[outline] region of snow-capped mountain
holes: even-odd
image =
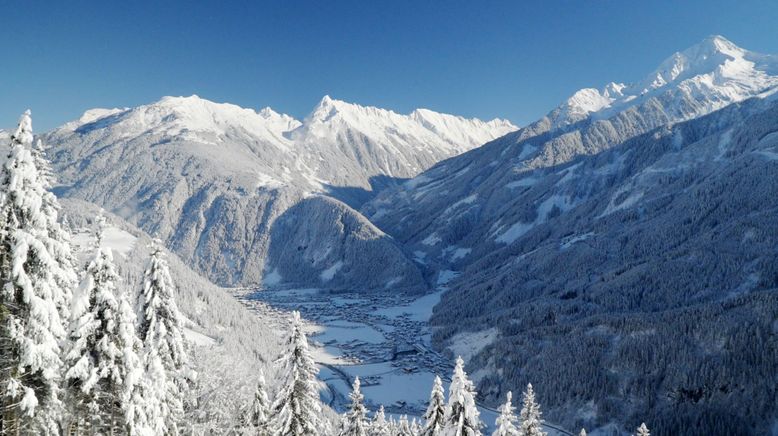
[[[431,239],[454,243],[486,219],[482,208],[490,206],[489,199],[506,190],[514,192],[532,184],[532,170],[568,163],[581,155],[593,155],[658,127],[694,118],[750,97],[765,96],[778,89],[778,60],[776,56],[758,54],[739,48],[722,37],[715,36],[672,56],[644,80],[629,86],[611,83],[601,91],[586,89],[580,91],[542,119],[485,146],[443,162],[398,188],[388,190],[363,208],[363,212],[386,232],[413,244],[413,251],[420,251],[427,262],[445,258],[453,245],[430,244]],[[493,231],[509,232],[499,241],[510,242],[532,225],[491,224],[496,226]],[[571,208],[572,204],[549,204],[548,207]],[[438,236],[428,239],[434,233]]]
[[[406,116],[388,110],[372,107],[366,107],[335,100],[326,95],[300,127],[290,133],[289,137],[303,148],[306,154],[305,161],[310,162],[317,176],[336,186],[359,186],[369,188],[371,184],[370,178],[379,175],[400,178],[412,177],[443,159],[464,152],[517,129],[509,121],[497,119],[487,122],[434,112],[426,109],[418,109]],[[353,167],[343,167],[344,163],[351,163]]]
[[[681,52],[677,52],[661,63],[655,70],[642,80],[632,84],[610,83],[601,89],[587,88],[578,91],[548,115],[552,128],[563,128],[585,119],[605,119],[629,108],[638,106],[653,98],[661,100],[664,108],[675,121],[690,119],[753,96],[778,85],[778,56],[758,54],[741,48],[721,36],[712,36]]]
[[[412,176],[443,158],[474,147],[516,128],[502,119],[484,122],[419,109],[408,116],[385,110],[345,103],[325,97],[309,117],[301,122],[267,108],[258,112],[229,104],[220,104],[195,97],[166,97],[155,103],[127,109],[95,109],[43,137],[59,176],[58,194],[96,202],[165,241],[188,263],[220,283],[258,284],[266,274],[273,284],[293,277],[301,283],[347,286],[357,277],[366,276],[375,280],[361,285],[383,288],[388,282],[397,287],[424,288],[415,264],[406,259],[395,243],[342,201],[357,205],[370,197],[375,189],[392,184],[392,179]],[[292,264],[277,265],[266,255],[272,244],[285,247],[291,240],[307,240],[323,250],[307,254],[308,243],[294,246],[313,261],[294,270]],[[308,220],[318,221],[315,213],[305,211],[306,204],[318,211],[328,207],[354,225],[341,225],[340,221],[320,222],[310,230]],[[363,253],[374,253],[393,266],[371,275],[374,260]],[[312,195],[330,195],[321,201],[302,201]],[[311,234],[325,235],[332,240],[310,241]]]
[[[775,387],[754,381],[773,377],[774,354],[753,356],[753,350],[772,349],[778,278],[774,259],[778,238],[773,221],[778,205],[770,188],[777,181],[778,75],[776,57],[749,52],[720,37],[712,37],[667,59],[655,71],[633,84],[610,83],[601,89],[582,89],[543,118],[520,130],[501,120],[485,122],[418,110],[406,115],[326,98],[302,121],[265,109],[259,112],[193,98],[166,98],[154,104],[128,109],[94,110],[44,137],[60,178],[59,194],[96,202],[165,241],[185,262],[223,284],[300,285],[325,288],[421,290],[435,285],[448,288],[432,317],[435,344],[468,356],[482,396],[492,401],[531,382],[544,385],[539,394],[550,418],[571,428],[593,428],[632,420],[632,410],[678,435],[696,424],[699,431],[733,433],[745,427],[760,432],[775,413]],[[746,416],[730,406],[747,399],[758,411]],[[724,429],[717,416],[723,409],[731,411]]]
[[[770,348],[742,330],[741,319],[748,319],[755,330],[770,331],[776,305],[775,249],[778,235],[771,219],[778,207],[770,189],[778,178],[775,148],[778,129],[778,72],[774,57],[745,51],[718,36],[673,56],[638,85],[608,85],[602,90],[583,90],[541,120],[476,149],[440,163],[400,186],[384,191],[362,208],[363,214],[410,252],[430,283],[445,283],[448,288],[432,318],[436,345],[472,355],[480,392],[495,399],[532,381],[542,380],[548,417],[573,429],[628,421],[633,405],[651,414],[651,421],[676,420],[662,424],[672,434],[685,434],[693,423],[705,422],[709,432],[723,432],[712,417],[728,405],[746,401],[766,407],[758,418],[735,413],[731,422],[759,433],[774,414],[773,390],[739,375],[745,365],[764,375],[778,362],[745,363],[737,350]],[[674,356],[665,362],[658,356]]]

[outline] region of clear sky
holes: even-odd
[[[406,113],[417,107],[481,118],[505,117],[520,125],[538,118],[580,87],[600,87],[610,81],[631,82],[642,78],[668,56],[712,34],[721,34],[742,47],[765,53],[778,53],[778,1],[685,1],[584,1],[474,1],[380,0],[254,1],[23,1],[7,0],[0,7],[3,18],[0,52],[4,60],[0,74],[0,126],[12,126],[23,109],[32,108],[37,132],[76,118],[88,108],[133,106],[155,101],[165,95],[196,95],[220,102],[229,102],[256,109],[267,106],[302,119],[324,95]]]

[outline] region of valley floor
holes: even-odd
[[[433,350],[430,344],[431,335],[428,320],[443,291],[439,291],[419,297],[405,296],[394,293],[332,293],[325,289],[289,289],[285,290],[241,289],[235,291],[236,297],[251,309],[266,310],[267,306],[284,311],[299,310],[308,322],[309,341],[315,358],[320,367],[319,377],[322,382],[322,400],[341,413],[347,408],[351,384],[356,375],[360,378],[366,406],[373,411],[383,404],[388,414],[398,417],[402,415],[419,418],[424,414],[435,374],[448,381],[453,360]],[[482,421],[491,428],[498,414],[490,408],[480,407]],[[572,434],[549,423],[546,428],[550,436]]]

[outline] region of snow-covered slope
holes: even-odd
[[[127,109],[97,109],[43,136],[59,178],[58,195],[91,201],[115,212],[146,231],[161,238],[188,263],[214,281],[224,284],[259,284],[263,275],[276,271],[273,277],[295,278],[296,284],[362,286],[366,284],[348,283],[347,277],[372,276],[380,286],[391,281],[398,288],[424,288],[416,267],[388,236],[361,238],[363,225],[340,227],[337,222],[316,221],[317,212],[300,209],[313,204],[318,212],[327,207],[351,222],[367,222],[353,209],[340,201],[355,205],[369,198],[375,188],[390,185],[395,177],[410,177],[445,157],[469,149],[516,128],[502,120],[484,122],[419,110],[407,116],[384,110],[348,104],[326,97],[303,123],[266,108],[258,112],[228,104],[219,104],[194,97],[166,97],[156,103]],[[288,241],[306,239],[311,232],[331,239],[315,241],[315,245],[339,247],[325,253],[307,253],[317,259],[304,275],[275,269],[278,263],[266,257],[271,244],[282,245]],[[293,220],[285,219],[283,229],[273,240],[275,220],[297,205]],[[322,202],[302,201],[312,195],[328,195],[333,198]],[[393,266],[369,275],[378,260]],[[323,272],[339,262],[344,266],[330,277]],[[377,260],[364,254],[381,253]]]
[[[185,265],[172,253],[168,253],[167,258],[177,293],[176,298],[177,304],[185,318],[185,334],[194,347],[192,354],[199,375],[196,389],[198,405],[201,410],[207,410],[209,414],[196,418],[209,421],[209,428],[225,431],[220,426],[234,423],[241,408],[250,403],[260,369],[273,380],[274,361],[280,355],[283,334],[278,331],[278,325],[286,324],[281,315],[263,307],[261,303],[256,304],[260,314],[252,313],[225,290],[204,279]],[[120,285],[124,288],[138,291],[142,286],[141,280],[149,252],[150,238],[143,232],[114,215],[108,215],[109,226],[104,233],[103,245],[112,249],[122,281]],[[74,230],[73,242],[75,250],[83,260],[87,256],[93,242],[94,218],[101,212],[99,207],[81,200],[65,199],[61,201],[63,214],[67,217]]]
[[[405,116],[388,110],[351,104],[325,96],[311,114],[299,128],[290,133],[290,137],[303,148],[306,154],[305,161],[310,163],[318,177],[326,180],[329,185],[371,187],[371,176],[388,176],[402,178],[412,177],[441,160],[464,152],[517,129],[508,121],[497,119],[488,122],[439,113],[424,109],[418,109]]]
[[[516,390],[530,381],[544,386],[540,398],[550,418],[571,428],[629,421],[636,410],[664,434],[687,434],[692,422],[711,433],[733,432],[715,419],[716,411],[746,399],[765,408],[759,417],[736,415],[730,421],[759,433],[774,408],[772,387],[766,388],[754,378],[737,376],[745,366],[762,373],[777,362],[754,364],[741,358],[738,349],[777,349],[774,341],[761,342],[740,329],[744,318],[754,330],[769,332],[778,306],[775,299],[778,234],[771,218],[778,209],[771,187],[778,181],[778,167],[773,153],[777,116],[775,58],[738,49],[721,38],[710,38],[672,58],[680,66],[674,69],[666,62],[658,70],[666,82],[627,102],[613,96],[633,87],[610,86],[604,92],[582,91],[570,102],[527,128],[445,161],[398,187],[386,190],[362,208],[363,214],[412,253],[430,282],[453,277],[433,317],[438,346],[452,346],[462,332],[477,332],[497,326],[500,335],[476,355],[472,369],[503,376],[482,378],[479,391],[495,400],[508,389]],[[729,378],[742,389],[736,393],[720,378]]]
[[[550,114],[525,128],[457,157],[444,161],[400,187],[387,190],[362,208],[363,213],[379,227],[408,246],[408,251],[421,253],[427,264],[438,264],[443,271],[453,264],[467,263],[473,248],[461,245],[461,240],[469,237],[480,238],[480,244],[511,243],[535,225],[545,221],[549,213],[572,209],[576,200],[568,198],[548,198],[537,217],[534,211],[505,217],[505,197],[518,202],[523,192],[540,181],[534,170],[565,164],[582,155],[594,155],[658,127],[697,117],[746,98],[769,94],[778,88],[778,62],[774,56],[756,54],[740,48],[721,37],[712,37],[666,60],[648,79],[631,86],[610,84],[602,91],[582,90]],[[639,98],[628,90],[641,89]],[[620,99],[613,98],[616,94],[624,96]]]

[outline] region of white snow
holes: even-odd
[[[447,284],[447,283],[455,278],[461,274],[455,271],[448,270],[444,270],[439,273],[436,283],[438,286]]]
[[[408,315],[411,319],[419,321],[427,321],[431,317],[433,308],[440,300],[443,291],[439,291],[425,295],[413,301],[407,305],[402,305],[385,308],[375,311],[376,314],[392,318],[395,318],[404,315]]]
[[[576,201],[565,195],[556,194],[549,197],[540,204],[537,209],[537,217],[534,221],[529,223],[523,222],[516,222],[500,235],[496,237],[496,241],[501,243],[510,244],[526,233],[534,227],[547,221],[549,215],[555,208],[562,212],[568,211],[576,205]]]
[[[497,237],[496,241],[501,243],[510,244],[512,243],[528,231],[533,227],[534,227],[534,223],[517,222],[512,225],[504,232]]]
[[[536,224],[544,222],[548,219],[548,215],[554,208],[558,208],[562,212],[568,211],[574,207],[575,203],[570,197],[562,195],[556,194],[549,197],[540,204],[538,208],[538,217]]]
[[[577,235],[571,236],[563,239],[560,243],[560,248],[565,249],[571,247],[573,244],[584,241],[595,234],[592,232],[586,232],[588,233]]]
[[[641,191],[632,192],[618,204],[614,202],[625,192],[629,189],[628,185],[616,191],[612,197],[607,207],[599,217],[604,217],[614,212],[632,207],[643,197],[644,193]]]
[[[212,338],[201,333],[195,331],[188,328],[184,328],[183,331],[185,337],[189,342],[198,346],[210,346],[216,344],[216,340]]]
[[[263,275],[262,281],[265,286],[273,286],[279,284],[283,279],[276,266],[270,273]]]
[[[381,384],[370,386],[364,386],[362,390],[366,397],[368,397],[372,403],[390,405],[400,401],[404,401],[410,404],[416,404],[425,402],[427,400],[433,381],[435,375],[428,372],[422,372],[410,374],[404,374],[393,372],[382,376]]]
[[[778,160],[778,152],[765,150],[761,150],[763,151],[759,151],[756,153],[770,160]]]
[[[721,135],[718,142],[718,152],[714,160],[718,161],[722,159],[730,147],[731,146],[732,136],[733,129],[729,129],[722,134]]]
[[[102,245],[110,248],[114,253],[118,253],[126,257],[129,252],[134,248],[137,238],[128,232],[118,228],[109,226],[104,231]]]
[[[516,130],[518,128],[506,120],[496,119],[487,122],[434,112],[426,109],[418,109],[407,115],[402,115],[389,110],[349,103],[325,96],[300,128],[292,132],[292,137],[296,139],[305,137],[304,142],[314,145],[326,140],[343,136],[344,132],[354,132],[368,138],[374,143],[404,145],[419,150],[445,150],[451,155],[460,153]]]
[[[471,248],[457,248],[453,253],[451,256],[451,261],[463,258],[470,254],[472,250]]]
[[[761,146],[778,145],[778,131],[774,132],[772,132],[766,135],[759,141],[758,145]]]
[[[512,189],[520,187],[527,187],[532,186],[537,183],[538,179],[533,177],[527,177],[522,179],[507,183],[505,187],[509,189]]]
[[[590,117],[597,119],[608,118],[623,110],[671,90],[679,91],[672,98],[683,98],[688,95],[706,104],[700,105],[693,113],[686,112],[679,119],[689,119],[759,94],[778,85],[778,59],[745,50],[720,36],[711,36],[699,43],[666,59],[657,69],[641,81],[630,85],[610,83],[601,90],[587,88],[579,90],[551,114],[553,128],[563,127]]]
[[[760,155],[770,160],[778,160],[778,150],[776,150],[776,146],[778,146],[778,132],[772,132],[763,137],[759,142],[759,146],[764,147],[772,147],[772,150],[762,150],[756,152]]]
[[[453,355],[460,356],[466,361],[470,360],[483,349],[495,341],[499,335],[499,330],[495,327],[477,332],[462,332],[455,335],[450,339],[450,343],[447,348],[452,351]]]
[[[424,175],[420,175],[420,176],[415,177],[407,181],[403,184],[404,188],[410,190],[414,189],[420,185],[428,182],[432,180],[428,177]]]
[[[392,288],[393,286],[402,281],[403,277],[399,276],[395,276],[397,277],[393,277],[388,281],[387,281],[384,287],[386,289]]]
[[[326,344],[333,342],[343,343],[358,342],[375,343],[373,344],[381,343],[385,341],[383,334],[374,328],[365,324],[343,321],[331,322],[324,326],[320,326],[318,330],[310,337],[314,340]]]
[[[525,159],[535,152],[537,151],[537,147],[529,144],[525,144],[522,149],[518,157],[519,161]]]
[[[284,185],[284,183],[276,179],[269,175],[261,173],[258,173],[257,176],[257,183],[256,181],[257,188],[266,188],[270,189],[279,187]]]
[[[327,282],[333,279],[336,273],[341,269],[343,265],[343,261],[338,261],[328,268],[324,270],[320,273],[320,278],[323,282]]]
[[[472,194],[456,202],[448,207],[442,214],[447,214],[459,207],[459,206],[472,204],[478,198],[478,194]]]
[[[424,245],[430,246],[433,246],[437,244],[443,240],[436,234],[438,233],[433,233],[425,238],[425,239],[420,242]]]
[[[109,248],[113,253],[117,253],[125,257],[129,254],[135,246],[137,239],[134,235],[115,226],[105,226],[103,233],[103,238],[101,244],[101,248]],[[73,244],[77,247],[77,251],[88,251],[94,242],[94,236],[91,230],[87,229],[81,229],[73,234],[72,239]]]

